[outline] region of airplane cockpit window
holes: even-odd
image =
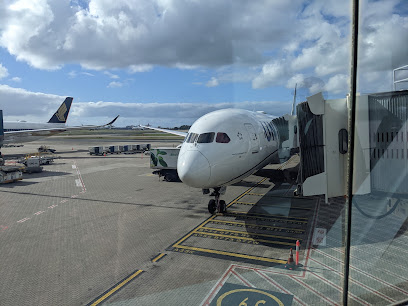
[[[211,133],[206,133],[200,134],[198,138],[197,143],[209,143],[213,142],[215,135],[215,133],[213,132],[209,132]]]
[[[189,143],[193,143],[198,139],[199,135],[200,134],[193,133],[189,133],[186,138],[186,141],[185,142]]]
[[[225,133],[218,132],[216,138],[216,142],[219,143],[229,143],[230,141],[230,140],[229,136]]]

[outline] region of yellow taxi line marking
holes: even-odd
[[[203,248],[184,246],[179,246],[178,248],[186,249],[196,251],[216,254],[242,258],[269,262],[285,264],[286,262],[287,261],[277,259],[267,258],[249,255],[242,254],[236,253],[232,253],[224,251],[215,250]]]
[[[217,216],[214,215],[212,216],[201,224],[196,228],[189,233],[183,237],[178,241],[174,244],[173,245],[173,246],[177,246],[178,245],[190,237],[195,231],[199,229],[205,225]]]
[[[245,237],[240,237],[228,235],[216,234],[205,232],[196,232],[193,234],[205,235],[228,238],[239,239],[250,241],[257,241],[261,242],[279,244],[293,246],[293,243],[282,242],[278,241],[266,240],[249,238]],[[179,245],[178,247],[180,247]]]
[[[252,205],[256,205],[257,203],[243,202],[234,202],[237,204]]]
[[[201,224],[196,228],[189,233],[173,244],[173,247],[178,245],[187,239],[198,229],[202,227],[214,219],[217,215],[213,215]],[[256,187],[256,185],[262,184],[261,183],[267,179],[265,178],[264,178],[261,180],[254,186],[250,188],[227,205],[227,207],[230,207],[233,203],[241,198],[247,193]]]
[[[99,304],[105,300],[121,288],[128,283],[133,279],[143,272],[143,270],[137,270],[137,271],[128,277],[113,288],[97,300],[91,304],[90,305],[90,306],[94,306]]]
[[[228,204],[227,207],[230,207],[231,206],[254,189],[260,184],[264,182],[267,178],[263,178],[263,179],[259,181],[256,185],[250,188],[242,194]]]
[[[245,231],[241,231],[231,230],[221,229],[215,228],[203,227],[200,229],[210,230],[214,230],[222,232],[226,232],[239,233],[256,236],[268,237],[275,238],[279,238],[293,240],[298,240],[298,238],[296,238],[280,236],[266,234],[250,233],[249,233]]]
[[[162,253],[160,254],[153,259],[152,258],[152,262],[156,262],[160,260],[162,257],[166,256],[166,254],[164,253]]]
[[[287,206],[277,204],[267,205],[262,205],[262,204],[259,206],[264,207],[279,208],[284,207],[282,208],[287,208]],[[244,202],[238,201],[240,202],[235,202],[236,204],[249,205],[255,205],[259,203],[255,202],[257,203],[248,202]],[[295,206],[291,206],[288,208],[292,209],[309,210],[311,210],[311,208],[299,207]]]
[[[302,221],[298,219],[307,220],[308,220],[308,218],[298,217],[292,217],[279,215],[269,214],[254,214],[243,211],[237,211],[233,210],[235,211],[229,211],[226,213],[237,214],[244,214],[250,216],[254,216],[254,217],[258,216],[263,217],[277,218],[284,219],[292,219],[301,222],[308,222],[306,221]]]
[[[222,220],[218,220],[218,219],[216,220],[211,220],[212,223],[218,223],[216,222],[224,223],[228,223],[240,225],[255,226],[263,227],[273,229],[271,228],[284,229],[289,230],[300,231],[304,232],[306,230],[300,229],[289,228],[281,227],[271,226],[259,224],[247,224],[244,222],[228,221]]]

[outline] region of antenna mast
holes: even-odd
[[[291,114],[293,117],[295,108],[296,102],[296,94],[297,82],[295,85],[294,98],[292,108]]]

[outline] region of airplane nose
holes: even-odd
[[[202,153],[198,151],[187,151],[178,157],[177,170],[179,177],[183,183],[189,186],[199,188],[205,188],[210,178],[210,165],[208,161]]]

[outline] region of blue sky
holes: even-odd
[[[15,0],[0,3],[0,105],[7,121],[20,119],[42,121],[54,112],[65,96],[74,96],[74,101],[69,124],[87,123],[94,124],[117,114],[122,115],[118,125],[139,124],[147,121],[157,125],[191,124],[195,119],[211,110],[227,107],[234,107],[266,111],[277,116],[290,112],[294,85],[298,83],[298,101],[304,101],[307,96],[323,90],[326,98],[344,98],[348,91],[350,52],[350,3],[343,1],[253,1],[217,1],[162,0],[114,1],[102,0],[76,1],[42,0]],[[361,62],[359,84],[359,92],[387,91],[392,89],[391,69],[407,63],[408,55],[405,46],[407,34],[406,4],[402,1],[362,1],[363,10],[360,47]],[[166,103],[166,114],[161,110]],[[389,48],[382,47],[385,41]]]
[[[22,61],[17,61],[15,57],[7,52],[4,48],[0,48],[0,57],[9,74],[1,83],[15,87],[16,85],[31,91],[74,96],[76,101],[80,102],[95,101],[111,101],[151,103],[156,102],[164,103],[187,102],[203,102],[212,103],[250,101],[265,101],[272,100],[283,101],[292,99],[293,90],[281,87],[272,87],[256,89],[251,88],[251,84],[247,82],[223,83],[218,86],[209,87],[205,85],[215,73],[214,69],[207,68],[195,69],[181,69],[158,66],[149,71],[137,73],[131,73],[126,69],[114,69],[97,71],[84,69],[78,64],[65,64],[61,69],[53,70],[47,70],[37,69]],[[12,77],[19,77],[22,81],[15,82]]]

